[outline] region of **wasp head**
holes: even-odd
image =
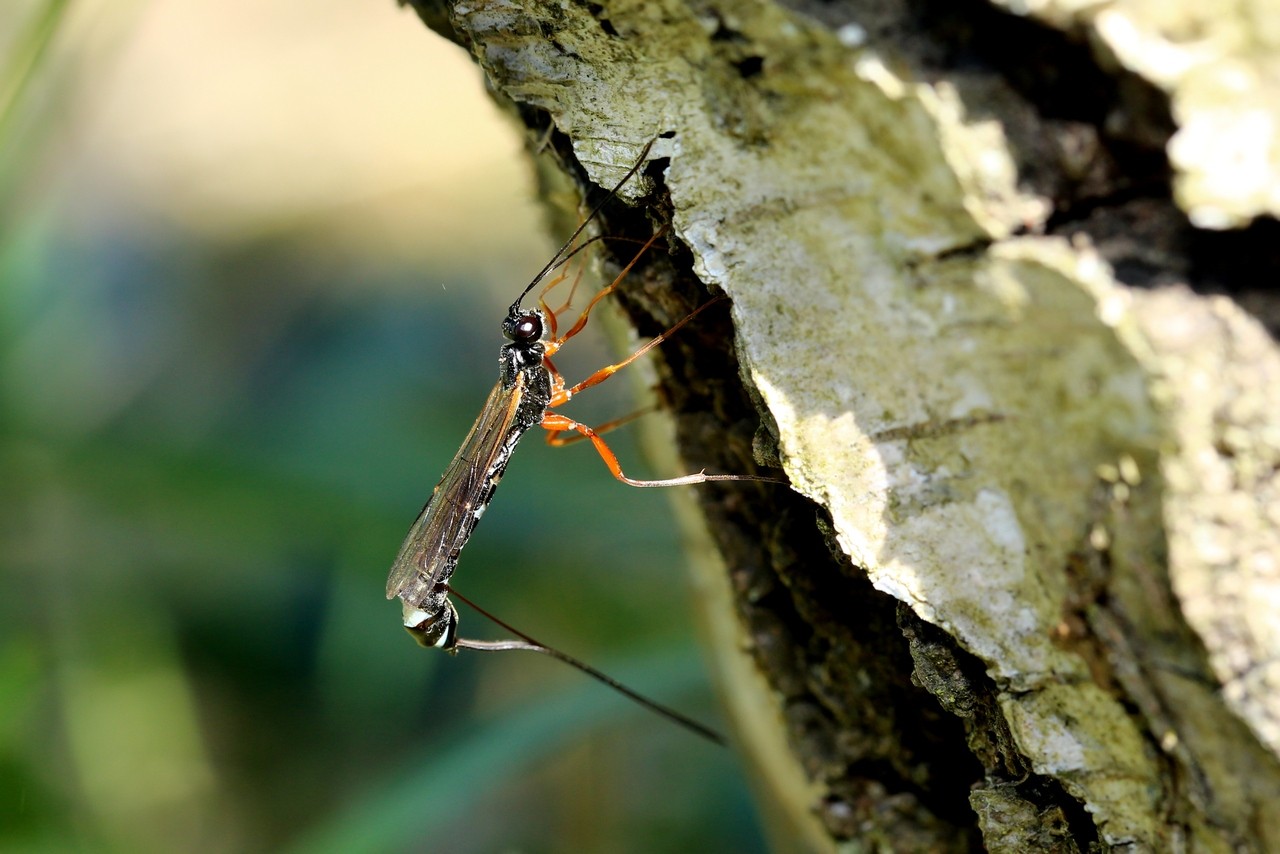
[[[538,341],[542,338],[546,325],[546,317],[540,309],[523,309],[517,306],[513,306],[504,320],[502,326],[504,335],[513,342],[519,345],[528,345]]]

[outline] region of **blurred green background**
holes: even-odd
[[[238,0],[210,5],[161,0],[7,0],[0,8],[0,844],[0,851],[751,852],[763,849],[736,760],[555,662],[517,653],[450,657],[417,648],[399,627],[399,605],[383,599],[384,576],[406,530],[495,382],[502,309],[550,252],[519,137],[486,99],[472,63],[390,1]],[[454,576],[459,589],[526,631],[687,712],[719,724],[694,634],[675,530],[664,495],[617,485],[587,445],[554,450],[529,436]],[[604,345],[585,334],[559,365],[571,379],[610,360]],[[619,381],[573,412],[592,422],[635,408]],[[463,607],[464,635],[503,636]],[[630,470],[646,471],[627,436],[613,442]]]

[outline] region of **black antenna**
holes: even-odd
[[[712,729],[673,709],[646,697],[591,666],[567,654],[539,642],[479,606],[450,586],[449,592],[471,608],[497,625],[517,636],[520,640],[485,641],[462,639],[456,639],[456,648],[483,651],[523,650],[541,653],[576,668],[610,687],[639,704],[711,742],[722,746],[726,744],[724,737]]]
[[[510,311],[514,313],[518,309],[523,298],[553,269],[561,263],[561,257],[577,239],[583,231],[599,213],[606,204],[614,198],[623,185],[635,175],[645,163],[649,152],[657,138],[657,136],[645,145],[635,163],[615,186],[609,191],[608,195],[595,206],[584,220],[556,252],[548,263],[530,282],[510,307]]]

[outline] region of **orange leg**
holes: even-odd
[[[548,284],[539,295],[538,300],[538,306],[546,316],[549,328],[549,334],[553,339],[557,333],[557,312],[549,307],[546,301],[546,296],[549,291],[561,282],[567,277],[567,273],[561,273],[551,279]],[[573,287],[576,288],[576,281]]]
[[[591,312],[600,301],[614,291],[621,283],[641,257],[665,232],[664,228],[658,230],[642,247],[612,282],[596,293],[573,325],[564,335],[549,341],[547,346],[548,354],[554,353],[567,341],[578,334],[586,325]]]
[[[539,294],[538,301],[539,306],[547,317],[549,326],[548,332],[553,341],[557,336],[558,316],[572,305],[573,298],[580,284],[586,269],[585,262],[579,264],[576,273],[572,273],[572,284],[564,302],[557,308],[551,308],[547,302],[547,295],[553,289],[571,276],[570,270],[567,268],[552,278]],[[570,258],[588,244],[584,244],[578,247],[570,254]]]
[[[591,428],[597,434],[603,434],[629,423],[657,410],[657,405],[650,405],[633,412],[623,417],[611,420]],[[577,443],[587,438],[585,434],[574,435],[561,438],[561,434],[569,431],[548,427],[547,444],[552,446],[559,447]]]
[[[766,480],[758,477],[728,475],[708,475],[705,471],[674,478],[659,480],[639,480],[628,477],[622,471],[616,456],[596,431],[589,427],[560,414],[547,411],[543,418],[540,425],[554,434],[569,431],[575,431],[590,440],[613,476],[624,483],[637,487],[664,487],[686,485],[715,481]]]
[[[716,297],[696,309],[673,326],[648,342],[625,359],[617,363],[606,366],[597,371],[573,387],[560,389],[553,395],[550,406],[558,406],[569,400],[573,395],[584,389],[600,384],[615,373],[633,362],[660,344],[708,307],[720,301],[724,297]]]
[[[553,378],[553,381],[558,381],[559,386],[563,387],[563,380],[561,374],[551,361],[550,358],[544,357],[543,362],[548,369]]]
[[[550,338],[555,341],[557,334],[558,316],[571,306],[572,302],[586,269],[585,260],[573,276],[573,283],[569,293],[559,308],[551,308],[546,301],[547,294],[570,276],[567,269],[551,279],[540,293],[538,301],[540,307],[548,317]],[[618,236],[598,235],[588,239],[568,252],[558,266],[568,264],[574,257],[594,243],[607,240],[632,243],[643,247],[641,253],[653,243],[652,238],[649,242]],[[558,348],[559,344],[554,345]]]
[[[563,312],[572,305],[573,298],[580,284],[586,269],[586,262],[583,261],[573,279],[573,283],[569,293],[559,308],[550,309],[545,301],[546,294],[569,276],[567,270],[554,278],[542,291],[539,300],[540,307],[552,317],[551,337],[555,339],[555,316]],[[594,243],[606,241],[631,243],[642,247],[641,253],[652,244],[653,240],[645,241],[619,236],[600,235],[589,238],[571,250],[561,263],[566,264],[575,256]]]

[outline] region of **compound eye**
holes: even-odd
[[[518,318],[512,327],[511,336],[514,341],[523,342],[535,341],[542,337],[543,330],[542,321],[538,315],[531,313],[526,313]]]

